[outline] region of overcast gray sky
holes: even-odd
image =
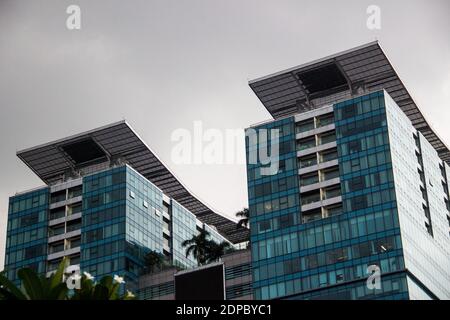
[[[271,117],[247,85],[249,80],[378,39],[408,89],[439,135],[450,145],[449,110],[450,90],[450,4],[449,0],[405,1],[325,1],[239,0],[83,1],[44,1],[0,0],[0,270],[3,265],[8,197],[16,192],[44,184],[14,155],[18,150],[124,119],[128,120],[145,141],[193,192],[219,212],[231,214],[247,205],[245,165],[175,165],[171,160],[171,133],[178,128],[192,129],[194,120],[202,120],[204,128],[243,128]],[[81,7],[81,31],[70,31],[65,27],[66,7],[74,3]],[[381,30],[369,30],[366,26],[366,9],[371,3],[381,7]]]

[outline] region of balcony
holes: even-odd
[[[73,214],[66,216],[60,217],[62,218],[54,219],[49,221],[49,226],[53,226],[66,222],[68,222],[79,219],[82,217],[82,213],[80,211],[79,213]]]
[[[303,133],[314,129],[314,119],[310,119],[300,122],[299,121],[296,125],[296,133]]]
[[[324,134],[319,135],[318,138],[318,145],[323,145],[327,144],[331,142],[335,142],[336,140],[336,135],[334,131],[333,132],[329,132]]]
[[[334,179],[340,177],[339,169],[336,167],[332,167],[334,168],[328,168],[320,171],[320,181],[322,182]]]
[[[302,212],[302,223],[306,223],[322,219],[322,212],[320,208],[318,209],[312,210],[308,212]]]
[[[319,181],[319,177],[317,173],[312,173],[314,174],[311,174],[300,176],[300,186],[302,187],[318,183]]]
[[[63,240],[62,242],[53,244],[50,246],[49,247],[49,254],[52,254],[61,252],[65,250],[65,245]]]
[[[336,150],[330,151],[332,152],[327,151],[319,153],[319,161],[318,163],[316,154],[306,156],[299,158],[299,173],[300,175],[308,173],[315,171],[326,169],[332,167],[337,167],[338,163]]]
[[[70,232],[81,229],[81,219],[77,221],[76,220],[72,221],[71,220],[68,224],[67,222],[66,232]]]
[[[82,185],[78,186],[68,189],[68,199],[76,198],[81,196],[82,194]]]
[[[323,163],[335,160],[339,157],[338,156],[337,149],[332,149],[334,150],[329,150],[323,151],[319,153],[319,157],[320,163]]]
[[[51,194],[50,201],[51,204],[53,204],[67,200],[66,199],[66,190],[62,190]]]
[[[335,120],[334,119],[334,114],[332,113],[330,114],[328,114],[320,116],[316,118],[316,125],[318,128],[330,125],[330,124],[334,124]]]
[[[342,204],[337,204],[339,205],[335,205],[324,207],[324,218],[325,218],[342,214],[343,211]]]
[[[323,191],[322,196],[322,200],[326,200],[338,197],[342,196],[341,195],[341,193],[340,186],[331,186],[333,187],[324,188]]]
[[[296,126],[296,135],[297,139],[300,139],[309,136],[318,134],[335,129],[333,108],[329,106],[325,107],[300,114],[295,116]]]
[[[309,131],[301,132],[296,133],[296,139],[302,139],[312,137],[318,135],[323,134],[327,132],[333,131],[334,133],[335,128],[335,124],[333,123],[328,125],[320,127],[317,127],[310,130]]]
[[[58,219],[65,217],[66,212],[65,211],[65,207],[61,208],[54,209],[50,211],[49,220],[53,220]]]
[[[333,186],[340,185],[340,180],[339,178],[335,178],[330,180],[320,182],[320,181],[316,183],[308,185],[302,186],[300,188],[300,193],[305,193],[310,192],[316,190],[323,189],[327,187]]]
[[[82,204],[80,203],[74,203],[76,204],[68,205],[67,208],[67,215],[70,215],[80,213],[82,210]]]
[[[343,202],[342,201],[342,197],[340,196],[338,196],[336,197],[323,200],[319,200],[314,202],[302,204],[301,210],[302,212],[319,208],[323,206],[326,206],[335,204]]]
[[[305,190],[306,192],[301,194],[301,212],[320,208],[323,206],[329,206],[338,203],[342,202],[340,186],[339,182],[329,186],[324,186],[317,190]],[[309,187],[304,187],[300,190],[302,191]]]
[[[68,249],[53,253],[49,254],[47,258],[48,260],[52,260],[64,257],[64,256],[68,256],[80,253],[80,246]]]
[[[49,231],[48,233],[49,237],[57,236],[65,233],[65,228],[64,224],[59,226],[50,227],[48,231]]]
[[[73,231],[59,234],[55,235],[49,235],[48,242],[49,243],[53,243],[62,240],[67,239],[81,235],[81,229],[78,229]]]
[[[316,165],[317,165],[317,159],[316,155],[314,155],[312,156],[300,158],[298,162],[300,168],[305,168],[310,167]]]
[[[316,146],[316,142],[315,137],[311,137],[313,138],[304,139],[297,141],[297,151],[303,151],[312,148]]]
[[[307,148],[297,149],[297,157],[301,157],[326,150],[334,148],[337,146],[336,141],[332,141],[328,143],[315,146],[308,146]]]
[[[320,192],[316,191],[318,192],[312,192],[308,194],[301,195],[301,204],[302,206],[311,204],[317,202],[318,202],[321,200],[320,196]]]

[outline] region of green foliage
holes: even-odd
[[[209,239],[210,235],[208,231],[203,228],[198,234],[193,236],[191,239],[185,240],[182,244],[183,247],[187,247],[186,250],[186,257],[188,257],[191,253],[196,260],[199,266],[216,261],[226,253],[233,250],[232,246],[227,242],[222,242],[218,244],[214,241]]]
[[[133,300],[135,296],[128,291],[125,295],[119,296],[119,291],[120,283],[116,281],[110,276],[106,276],[101,279],[99,283],[95,283],[84,274],[81,277],[80,289],[74,289],[74,294],[70,298],[70,300]]]
[[[160,271],[164,269],[169,266],[170,266],[170,263],[165,255],[159,252],[151,250],[145,255],[144,259],[145,267],[145,271],[148,273],[152,273],[156,271]]]
[[[249,210],[248,208],[244,208],[244,209],[236,213],[236,217],[240,218],[236,226],[236,228],[244,227],[245,228],[249,228]],[[248,237],[244,240],[248,241],[250,240],[249,238],[250,234],[248,232]],[[247,246],[249,245],[248,243]]]
[[[209,232],[204,229],[203,227],[197,235],[195,235],[190,239],[183,241],[182,246],[186,248],[186,257],[188,257],[191,253],[196,260],[199,266],[207,263],[207,257],[209,241],[208,239],[210,236]]]
[[[221,257],[227,253],[234,251],[234,248],[228,242],[224,241],[220,243],[219,244],[213,241],[210,241],[208,246],[207,255],[207,263],[212,263],[210,262],[218,261]]]
[[[65,281],[65,277],[64,272],[67,265],[67,260],[63,259],[58,268],[50,277],[40,276],[33,270],[29,268],[23,268],[18,271],[18,275],[22,285],[20,289],[2,273],[0,273],[0,300],[129,300],[134,299],[134,295],[129,292],[123,295],[119,295],[120,281],[116,281],[114,277],[108,276],[104,277],[96,284],[89,275],[85,273],[81,276],[80,283],[80,289],[69,290]],[[117,279],[122,279],[118,276]]]
[[[57,270],[49,277],[40,276],[33,270],[29,268],[23,268],[18,271],[18,276],[23,286],[19,289],[15,284],[8,280],[4,274],[0,275],[0,293],[2,299],[15,300],[63,300],[67,295],[68,289],[66,285],[63,281],[64,273],[67,261],[64,259],[60,264]]]
[[[243,227],[248,228],[249,222],[249,210],[248,208],[244,208],[244,209],[236,213],[236,217],[240,218],[240,219],[237,224],[237,228],[239,227]]]

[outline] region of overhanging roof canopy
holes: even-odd
[[[250,86],[266,108],[275,119],[319,107],[324,104],[350,98],[354,94],[385,89],[412,122],[415,128],[421,132],[437,151],[442,160],[450,164],[450,152],[448,148],[433,130],[410,95],[381,48],[378,42],[372,42],[362,46],[279,72],[249,82]]]
[[[174,199],[197,216],[200,221],[216,227],[218,232],[234,243],[245,241],[248,237],[249,229],[237,226],[235,222],[213,211],[193,195],[171,172],[157,157],[152,151],[139,137],[136,133],[124,120],[113,124],[69,137],[25,150],[19,151],[17,155],[29,168],[47,184],[57,182],[66,172],[87,164],[96,163],[107,159],[120,158],[125,160],[128,164],[158,187],[167,195]]]

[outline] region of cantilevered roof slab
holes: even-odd
[[[433,130],[414,101],[386,56],[378,42],[373,42],[302,65],[269,75],[249,82],[251,88],[266,108],[275,119],[313,109],[329,103],[333,103],[350,98],[354,95],[383,89],[387,91],[413,123],[416,129],[422,133],[437,151],[442,160],[450,164],[450,151],[443,141]]]
[[[94,164],[117,159],[124,161],[158,187],[167,195],[174,199],[197,216],[200,221],[216,227],[218,232],[234,243],[244,242],[248,237],[249,229],[238,227],[235,222],[215,212],[193,195],[162,162],[129,125],[125,120],[116,123],[69,137],[17,152],[17,156],[38,176],[48,185],[59,181],[69,172]]]

